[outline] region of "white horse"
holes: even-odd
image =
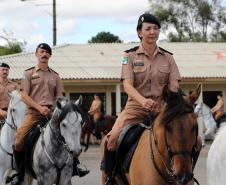
[[[2,127],[0,139],[0,185],[5,184],[5,181],[7,176],[12,170],[12,161],[13,157],[12,152],[12,146],[15,142],[15,136],[16,130],[21,124],[25,114],[25,105],[23,101],[21,100],[21,96],[19,92],[17,91],[13,91],[9,93],[10,99],[10,101],[7,114],[7,118],[3,127]]]
[[[207,158],[207,171],[208,185],[225,185],[226,183],[226,145],[225,140],[226,132],[226,128],[225,126],[221,128],[220,128],[217,134],[216,135],[214,140],[209,150]]]
[[[38,140],[34,150],[33,161],[33,167],[35,174],[37,178],[37,185],[49,185],[53,184],[64,185],[71,185],[71,181],[73,168],[73,157],[79,155],[82,150],[80,143],[80,137],[82,125],[82,118],[78,107],[81,103],[81,97],[75,103],[63,98],[57,100],[55,108],[51,119],[42,133]]]
[[[204,103],[199,103],[201,104],[197,104],[194,111],[198,116],[198,117],[202,117],[204,121],[204,122],[205,129],[204,138],[209,139],[207,138],[213,139],[217,128],[217,124],[215,120],[214,119],[213,115],[210,108]]]

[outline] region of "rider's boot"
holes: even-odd
[[[90,171],[86,169],[82,169],[82,168],[83,167],[79,166],[80,162],[77,157],[74,157],[73,166],[73,176],[77,176],[76,175],[80,177],[82,177],[88,174]]]
[[[116,151],[109,151],[109,150],[105,148],[104,157],[104,163],[105,167],[104,168],[107,175],[105,181],[105,185],[113,185],[117,184],[115,183],[114,174],[115,176],[114,172],[116,164]]]
[[[15,160],[16,166],[15,165],[17,173],[16,176],[15,174],[11,182],[11,185],[21,185],[24,179],[25,167],[25,159],[24,152],[18,151],[15,150],[14,145],[13,148],[13,155]]]

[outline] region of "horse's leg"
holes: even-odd
[[[87,132],[86,145],[85,151],[87,151],[89,147],[90,137],[91,133],[89,132]]]
[[[26,174],[25,173],[24,180],[24,181],[22,185],[32,185],[33,179],[30,175]]]
[[[72,185],[71,180],[70,180],[67,185]]]
[[[106,135],[101,142],[100,148],[101,150],[101,161],[102,159],[101,164],[104,158],[104,149],[107,138]],[[101,179],[102,185],[105,185],[105,181],[107,177],[107,175],[103,169],[101,172]]]

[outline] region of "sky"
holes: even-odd
[[[131,42],[135,42],[139,41],[136,31],[137,18],[143,13],[148,10],[149,6],[148,0],[56,0],[57,22],[57,45],[68,44],[84,44],[99,32],[104,31],[112,33],[118,36],[124,43]],[[52,25],[53,20],[52,11],[52,0],[28,0],[23,2],[19,0],[0,0],[0,36],[5,36],[4,30],[8,33],[12,33],[14,38],[18,39],[20,41],[27,41],[26,50],[29,51],[33,51],[38,43],[45,42],[52,45],[52,34],[53,36]],[[0,44],[4,43],[4,39],[0,39]]]

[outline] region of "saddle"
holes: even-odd
[[[41,120],[38,121],[36,125],[29,133],[25,139],[24,147],[25,157],[25,161],[26,171],[34,178],[36,178],[36,176],[32,166],[33,162],[33,154],[35,145],[41,133],[40,127],[41,128],[45,127],[49,120],[45,117],[42,117]]]
[[[139,139],[145,129],[146,128],[142,127],[139,123],[137,124],[132,124],[124,128],[121,133],[118,140],[118,147],[116,152],[117,160],[118,160],[117,164],[120,163],[121,165],[121,169],[123,173],[127,173],[129,169],[132,158],[139,141]]]

